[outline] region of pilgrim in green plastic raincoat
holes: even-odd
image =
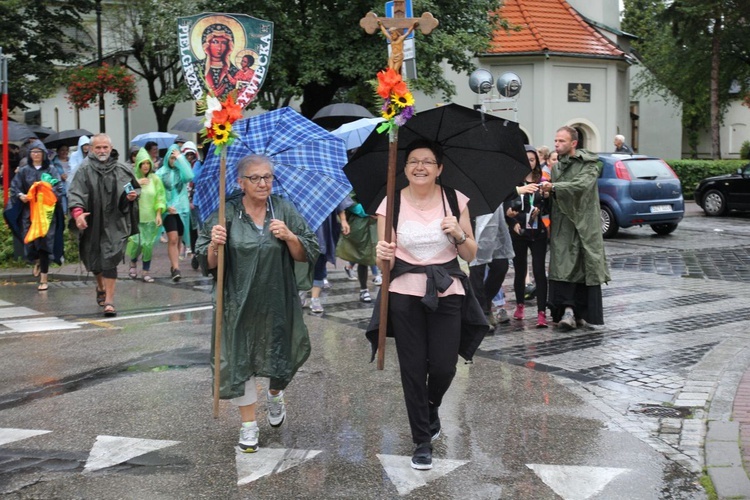
[[[157,213],[163,217],[166,210],[166,195],[164,186],[161,180],[154,172],[154,166],[150,156],[145,149],[141,148],[137,153],[134,168],[134,174],[141,187],[141,193],[138,201],[139,209],[139,234],[130,237],[126,249],[126,253],[132,262],[136,261],[140,253],[144,262],[152,261],[153,247],[158,236]],[[145,176],[140,167],[145,161],[150,165],[149,173]],[[147,179],[148,183],[143,183],[142,179]]]
[[[190,205],[188,193],[188,184],[192,180],[194,175],[190,163],[180,151],[179,145],[173,144],[167,151],[161,166],[156,172],[165,187],[167,211],[162,214],[167,217],[169,208],[174,208],[181,219],[184,229],[182,238],[186,248],[190,248]],[[173,162],[169,161],[175,149],[180,154]],[[171,167],[169,163],[174,163]]]
[[[600,207],[597,184],[600,171],[597,155],[584,150],[577,150],[573,156],[568,155],[560,157],[552,172],[551,182],[554,186],[555,193],[552,197],[551,213],[550,256],[549,280],[593,286],[597,286],[610,280],[604,249],[600,217]],[[554,320],[558,320],[556,312],[551,304]],[[583,318],[590,322],[599,322]],[[550,302],[553,294],[551,289]]]
[[[231,198],[226,201],[226,229],[224,293],[221,348],[220,399],[230,399],[244,396],[245,381],[253,376],[274,378],[288,383],[310,354],[310,342],[298,295],[296,272],[312,272],[312,265],[318,258],[319,250],[317,239],[304,220],[289,202],[273,194],[269,199],[271,204],[261,231],[244,211],[241,197]],[[271,212],[276,219],[283,220],[289,229],[298,237],[304,248],[307,258],[306,267],[294,262],[286,244],[269,234]],[[196,249],[204,274],[208,274],[206,255],[211,238],[211,229],[217,224],[218,216],[215,212],[206,222],[196,244]],[[214,342],[212,337],[211,365],[213,374]],[[214,323],[212,336],[216,334]]]

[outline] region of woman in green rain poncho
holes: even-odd
[[[162,214],[166,208],[166,194],[162,181],[154,172],[154,166],[150,156],[146,149],[142,148],[137,153],[134,165],[134,174],[141,187],[141,194],[139,200],[139,233],[130,237],[126,249],[126,253],[130,259],[130,267],[129,276],[133,279],[137,278],[137,257],[142,254],[143,281],[149,283],[155,281],[149,274],[154,244],[158,236],[158,229],[162,224]]]
[[[190,205],[188,193],[188,184],[193,178],[193,172],[190,163],[181,152],[178,144],[174,144],[167,150],[162,166],[156,173],[163,183],[166,193],[166,211],[163,221],[164,229],[168,239],[168,255],[170,262],[171,279],[176,282],[182,278],[179,268],[180,238],[188,249],[190,242],[189,230],[190,226]]]
[[[228,199],[226,203],[226,228],[219,225],[216,212],[209,217],[196,243],[196,251],[204,273],[215,274],[218,263],[219,248],[223,248],[225,259],[222,322],[222,331],[212,333],[221,335],[220,398],[229,399],[239,410],[242,422],[239,444],[240,450],[247,453],[257,451],[259,431],[255,414],[257,395],[255,377],[270,377],[266,408],[270,425],[276,427],[282,424],[286,415],[283,391],[310,354],[310,342],[297,292],[297,281],[306,269],[308,279],[319,253],[317,238],[291,203],[277,196],[272,196],[273,166],[268,156],[251,155],[240,159],[237,165],[238,183],[244,195]]]

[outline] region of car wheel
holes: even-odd
[[[672,233],[679,225],[675,223],[664,223],[662,224],[653,224],[650,226],[654,232],[660,235],[667,235]]]
[[[703,198],[703,209],[707,216],[718,216],[723,214],[726,210],[726,203],[724,195],[719,190],[709,190]]]
[[[610,238],[616,235],[619,230],[619,226],[612,211],[609,207],[605,205],[601,205],[600,208],[601,226],[602,234],[604,238]]]

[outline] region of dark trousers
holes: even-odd
[[[509,267],[509,263],[508,259],[494,259],[488,264],[483,264],[470,267],[470,281],[476,297],[485,314],[489,314],[491,311],[492,300],[498,293],[506,276]],[[490,268],[486,273],[485,279],[485,269]]]
[[[358,264],[357,270],[359,283],[360,285],[360,289],[363,290],[367,289],[368,265]]]
[[[532,260],[532,269],[536,287],[536,293],[537,307],[538,311],[545,311],[547,304],[547,282],[545,261],[547,248],[547,237],[543,235],[532,240],[524,238],[513,238],[512,240],[515,256],[513,260],[515,273],[514,284],[514,288],[517,304],[524,304],[525,286],[525,280],[528,267],[528,251],[531,250]]]
[[[429,408],[440,406],[456,372],[461,325],[461,308],[464,296],[454,295],[439,298],[439,307],[434,313],[427,310],[420,302],[421,297],[390,293],[389,302],[389,315],[393,328],[399,362],[403,390],[413,441],[417,443],[431,442],[431,434],[429,426]]]
[[[42,249],[38,251],[39,258],[40,272],[46,275],[49,271],[50,254]]]

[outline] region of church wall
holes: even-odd
[[[725,159],[740,159],[739,150],[743,141],[750,141],[750,109],[743,105],[739,99],[730,104],[723,117],[723,121],[720,131],[720,139],[721,157]],[[699,136],[698,154],[699,158],[710,158],[712,154],[712,139],[710,129],[706,129]],[[683,134],[683,145],[682,152],[683,156],[688,157],[690,153],[686,134]]]

